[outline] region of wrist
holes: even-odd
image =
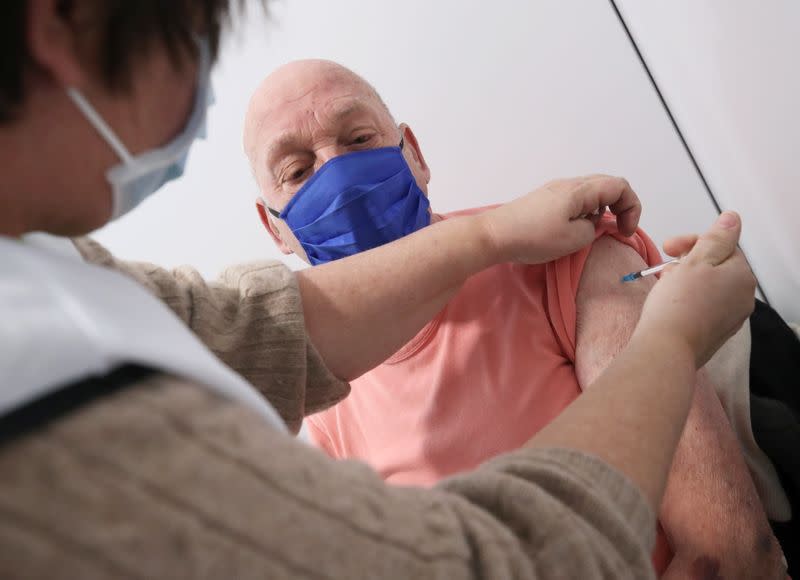
[[[629,347],[647,360],[656,363],[662,363],[669,367],[685,368],[687,372],[694,373],[698,370],[697,357],[689,341],[678,334],[661,329],[636,328],[629,343]]]
[[[511,261],[511,257],[501,240],[498,230],[495,217],[496,208],[470,217],[474,222],[474,229],[477,242],[480,248],[481,256],[485,263],[484,268],[497,264]]]

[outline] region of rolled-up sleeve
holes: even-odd
[[[72,240],[86,261],[122,272],[136,280],[171,308],[190,328],[211,351],[258,389],[278,411],[291,429],[297,432],[304,416],[323,410],[344,398],[349,392],[349,383],[340,380],[329,371],[308,337],[305,329],[302,303],[295,276],[285,265],[275,260],[238,265],[225,270],[214,282],[206,282],[194,268],[184,267],[168,270],[148,263],[119,260],[99,244],[87,238]]]

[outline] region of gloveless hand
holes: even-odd
[[[635,232],[641,213],[641,202],[624,178],[601,175],[593,175],[584,177],[552,181],[524,196],[481,215],[497,257],[500,262],[512,261],[530,264],[545,263],[577,251],[593,242],[597,223],[607,206],[616,216],[619,230],[627,236]]]
[[[680,263],[667,269],[649,294],[642,311],[636,333],[650,332],[663,337],[671,337],[685,342],[694,354],[698,368],[707,362],[716,350],[737,331],[753,311],[756,281],[744,256],[737,246],[741,231],[741,220],[735,212],[724,212],[703,236],[687,236],[670,239],[663,247],[669,255],[680,256],[685,254]]]

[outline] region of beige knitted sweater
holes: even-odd
[[[367,466],[353,462],[336,462],[289,436],[277,434],[246,408],[176,377],[154,374],[130,387],[94,401],[40,429],[0,444],[0,578],[165,578],[459,579],[464,578],[652,578],[649,553],[654,539],[655,516],[639,491],[623,476],[595,458],[569,450],[521,450],[493,460],[472,473],[448,479],[432,490],[386,486]],[[88,239],[75,242],[86,260],[128,273],[169,305],[220,358],[250,381],[296,430],[304,415],[329,406],[346,396],[350,386],[331,376],[305,334],[301,303],[293,274],[277,262],[230,268],[216,283],[207,283],[191,268],[168,272],[151,265],[120,262]]]

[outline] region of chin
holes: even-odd
[[[60,216],[62,219],[46,228],[43,231],[50,234],[65,237],[78,237],[87,235],[101,228],[110,222],[111,212],[110,208],[99,212],[96,207],[94,211],[85,213],[81,215],[69,216],[68,219],[63,219],[68,216]]]

